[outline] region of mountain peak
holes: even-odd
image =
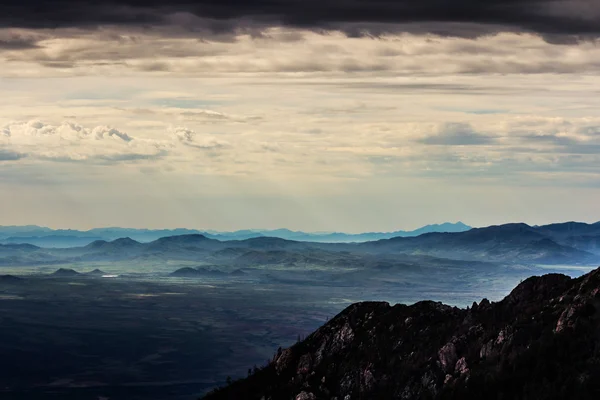
[[[120,238],[116,239],[111,242],[110,243],[114,245],[123,246],[132,246],[139,245],[140,243],[128,237],[123,237],[125,238]]]
[[[97,268],[93,270],[86,273],[87,275],[96,276],[101,276],[106,274],[105,272]]]
[[[211,240],[204,235],[202,234],[187,234],[183,235],[179,235],[163,237],[156,240],[155,242],[194,242],[207,240]]]
[[[80,273],[72,269],[66,268],[60,268],[51,274],[54,276],[65,277],[72,277],[80,275]]]
[[[98,248],[103,246],[108,243],[106,240],[96,240],[92,242],[85,246],[83,247],[89,249]]]

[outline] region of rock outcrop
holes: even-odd
[[[573,399],[600,398],[600,269],[576,279],[557,274],[529,278],[516,287],[504,300],[494,303],[484,300],[468,309],[461,309],[425,300],[410,306],[398,304],[394,306],[381,302],[365,302],[352,305],[304,340],[288,349],[278,351],[272,362],[249,377],[206,395],[205,400],[242,399],[270,400],[289,399],[326,399],[330,400],[383,399]]]

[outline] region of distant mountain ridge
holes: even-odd
[[[262,237],[274,237],[291,240],[302,241],[339,243],[350,242],[361,242],[384,239],[400,236],[417,236],[424,233],[433,232],[462,232],[472,228],[460,222],[428,225],[412,231],[376,232],[353,234],[339,232],[327,233],[310,233],[285,229],[265,230],[240,230],[231,232],[205,231],[190,229],[161,229],[157,230],[121,228],[117,227],[101,228],[96,228],[86,231],[63,229],[54,230],[46,227],[32,226],[0,226],[0,243],[4,244],[13,243],[27,243],[42,247],[52,248],[81,247],[98,240],[111,241],[119,238],[128,237],[139,242],[150,242],[164,237],[197,234],[201,234],[209,238],[223,241],[232,240],[241,240]]]
[[[399,237],[373,242],[362,243],[361,246],[372,251],[397,252],[421,252],[440,257],[456,258],[458,254],[463,259],[477,259],[483,257],[490,261],[506,260],[531,261],[542,263],[568,263],[574,259],[584,259],[595,260],[595,255],[600,255],[600,246],[597,245],[600,239],[600,224],[579,224],[575,230],[570,230],[570,235],[566,235],[561,227],[572,225],[570,223],[533,227],[523,223],[514,223],[483,228],[475,228],[468,231],[455,233],[429,233],[416,237]],[[589,236],[582,236],[582,232],[586,232]]]
[[[600,224],[555,224],[544,226],[531,226],[521,223],[471,229],[467,231],[446,233],[432,232],[413,237],[396,237],[367,242],[347,243],[331,243],[290,240],[276,237],[258,237],[240,240],[219,240],[197,233],[160,238],[148,243],[139,242],[129,237],[116,239],[111,241],[97,240],[85,246],[69,248],[42,248],[27,244],[0,245],[0,265],[30,265],[53,264],[64,262],[173,260],[201,262],[240,268],[264,265],[280,265],[299,267],[315,265],[327,267],[336,266],[367,268],[371,266],[394,263],[412,257],[430,257],[447,260],[504,263],[587,265],[600,263]]]

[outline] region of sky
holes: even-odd
[[[600,220],[600,9],[599,0],[420,0],[305,0],[91,1],[5,0],[0,7],[0,225],[38,224],[58,228],[86,229],[107,226],[233,230],[249,228],[286,228],[310,231],[391,231],[451,220],[478,226],[520,221],[535,224],[574,220],[592,222]]]

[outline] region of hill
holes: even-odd
[[[12,243],[10,244],[0,244],[0,254],[4,253],[25,252],[32,252],[41,249],[37,246],[25,243]]]
[[[279,349],[270,363],[247,378],[233,383],[206,396],[204,400],[255,399],[293,399],[300,400],[323,399],[475,399],[596,399],[600,390],[600,268],[575,280],[558,273],[526,279],[500,302],[492,303],[485,299],[465,310],[429,301],[423,301],[410,306],[399,304],[394,306],[381,302],[365,302],[352,305],[304,340],[285,350]]]
[[[52,276],[57,277],[71,277],[80,276],[81,274],[73,269],[61,268],[51,274]]]
[[[95,269],[91,271],[90,271],[84,274],[90,276],[95,276],[97,277],[102,276],[107,274],[103,271],[99,269]]]

